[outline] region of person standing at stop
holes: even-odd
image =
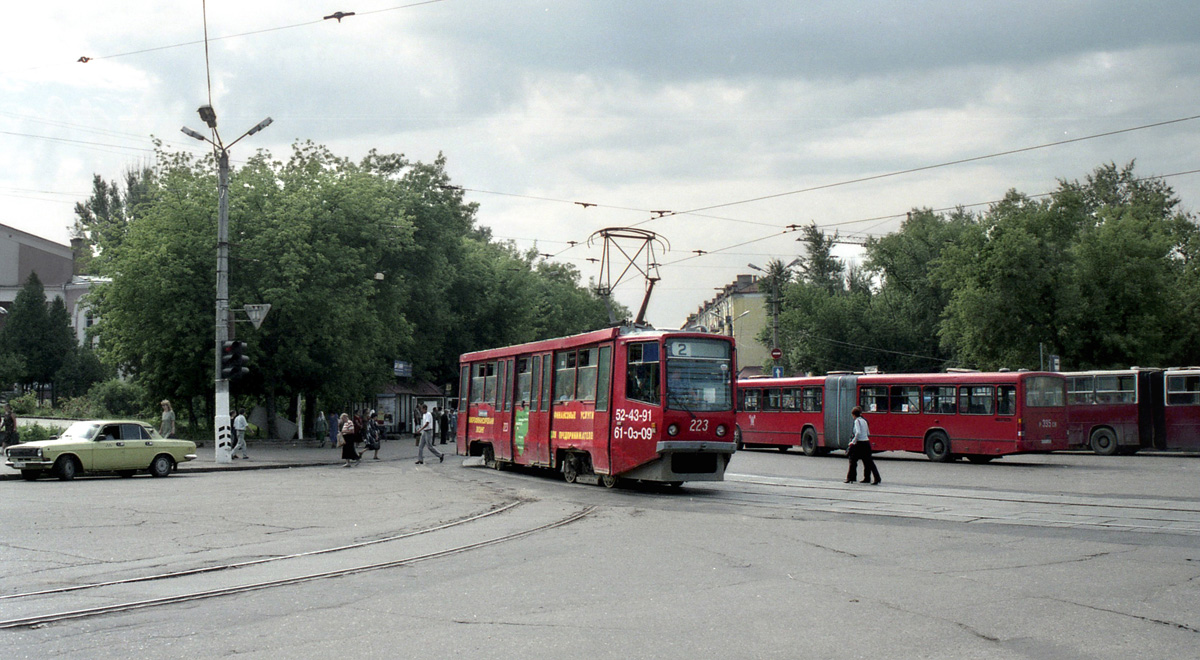
[[[881,481],[880,476],[872,456],[872,451],[869,440],[869,427],[866,420],[862,416],[861,407],[855,406],[851,411],[853,422],[853,437],[847,450],[849,465],[847,476],[845,483],[854,483],[857,479],[857,464],[860,459],[863,463],[863,483],[871,483],[874,477],[873,484],[878,485]]]

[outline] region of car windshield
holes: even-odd
[[[91,440],[95,435],[100,425],[98,422],[75,422],[60,435],[60,438],[70,438],[82,440]]]
[[[667,406],[673,409],[695,412],[706,411],[726,411],[732,409],[731,347],[728,341],[688,338],[684,339],[671,339],[666,342],[667,357],[666,368],[668,382],[667,387]]]

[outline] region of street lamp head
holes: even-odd
[[[255,134],[270,125],[273,121],[272,117],[268,117],[262,121],[248,131],[247,135],[251,136]]]
[[[762,272],[766,272],[763,269],[751,263],[752,264],[748,264],[748,267],[756,271]]]
[[[200,133],[187,127],[182,127],[181,130],[184,134],[195,139],[202,141],[208,141],[207,137]]]
[[[197,109],[200,117],[210,129],[217,129],[217,120],[214,108],[210,105],[205,104]]]

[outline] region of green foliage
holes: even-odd
[[[38,402],[36,394],[31,391],[17,397],[11,398],[8,402],[16,415],[31,415],[38,412]]]
[[[91,402],[92,410],[105,411],[102,416],[125,417],[137,417],[147,408],[145,392],[142,388],[131,382],[114,379],[95,384],[89,391],[87,397]]]
[[[21,383],[28,386],[36,382],[49,382],[58,366],[58,357],[51,342],[46,340],[53,335],[50,315],[47,309],[44,288],[37,274],[33,271],[17,294],[4,327],[0,331],[0,353],[18,354],[23,358],[24,368],[17,379]]]
[[[18,425],[18,431],[19,439],[20,443],[43,441],[59,436],[66,429],[62,427],[37,425],[32,424],[28,425]]]
[[[57,408],[55,416],[71,419],[94,419],[108,416],[108,412],[100,405],[88,396],[65,397]]]

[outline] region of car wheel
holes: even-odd
[[[42,470],[27,469],[25,470],[21,470],[21,476],[23,480],[29,481],[33,481],[38,479],[42,474]]]
[[[173,460],[164,453],[155,457],[150,466],[149,471],[152,476],[160,478],[168,476],[171,472],[173,467]]]
[[[950,441],[948,437],[942,432],[933,432],[927,438],[925,442],[925,452],[929,460],[936,462],[947,462],[951,460]]]
[[[79,466],[75,458],[71,456],[61,456],[56,462],[54,468],[56,474],[59,479],[65,481],[73,480],[80,471]]]

